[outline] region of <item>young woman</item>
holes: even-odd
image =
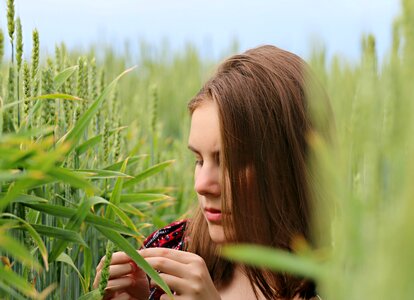
[[[310,241],[311,198],[310,173],[307,163],[309,152],[307,137],[313,127],[309,117],[310,111],[307,100],[308,71],[306,63],[296,55],[272,46],[262,46],[231,57],[222,63],[215,74],[190,102],[191,124],[188,146],[196,157],[195,172],[195,189],[198,195],[199,207],[190,221],[177,222],[149,236],[140,254],[154,267],[176,295],[175,299],[213,300],[218,299],[311,299],[316,296],[314,283],[305,279],[233,263],[219,257],[220,246],[227,243],[255,243],[292,251],[291,244],[293,239],[300,236]],[[110,278],[105,299],[168,299],[161,291],[152,288],[145,275],[125,253],[118,252],[113,255],[110,270]],[[98,266],[94,286],[98,285],[102,261]]]

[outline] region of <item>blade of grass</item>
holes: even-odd
[[[58,99],[74,101],[86,101],[78,97],[68,94],[58,93],[54,93],[52,94],[46,94],[28,98],[17,101],[11,102],[3,106],[0,110],[5,110],[13,108],[18,105],[28,101],[41,100],[47,100],[52,98],[54,99]],[[37,102],[40,103],[42,102]]]
[[[66,241],[76,243],[85,246],[87,245],[80,234],[77,232],[60,228],[48,226],[37,224],[31,224],[32,226],[39,234],[57,239],[66,240]]]
[[[93,205],[93,200],[86,198],[79,206],[75,214],[71,216],[65,227],[66,230],[78,231],[81,225],[85,219],[88,213]],[[54,261],[65,249],[69,241],[58,240],[53,247],[49,257],[50,262]]]
[[[132,178],[132,176],[126,174],[121,172],[108,170],[88,169],[77,169],[72,171],[75,172],[73,173],[82,175],[82,177],[86,177],[90,179],[106,179],[123,177],[124,178]]]
[[[48,200],[37,196],[24,194],[18,194],[12,201],[12,202],[17,203],[47,203],[48,201]],[[1,198],[5,196],[7,194],[5,193],[0,193],[0,200],[1,202]]]
[[[42,269],[40,264],[35,260],[27,249],[22,245],[14,239],[10,237],[4,232],[0,236],[0,249],[8,253],[12,257],[26,266],[34,269],[38,271]]]
[[[93,137],[76,147],[75,150],[78,155],[80,155],[84,153],[88,150],[99,144],[102,140],[103,136],[103,134],[99,134],[99,135]],[[109,136],[113,135],[114,133],[122,130],[128,127],[126,126],[122,126],[124,127],[120,127],[110,130],[109,131]],[[113,171],[117,171],[119,170],[115,170]]]
[[[0,282],[4,282],[6,285],[11,287],[19,291],[25,295],[25,296],[33,298],[37,298],[38,297],[38,293],[35,288],[22,277],[18,275],[11,270],[6,268],[1,264],[0,265]]]
[[[135,226],[134,222],[130,219],[126,213],[122,211],[119,207],[105,199],[97,196],[95,196],[91,198],[94,202],[94,206],[96,204],[104,204],[108,206],[108,208],[111,208],[114,212],[125,225],[135,232],[139,232]]]
[[[140,161],[144,158],[148,158],[149,156],[146,154],[142,154],[144,155],[133,156],[129,158],[128,163],[128,167],[130,167],[134,165]],[[121,161],[106,167],[103,169],[108,170],[119,171],[121,168],[124,161],[124,160]]]
[[[58,257],[57,256],[56,261],[64,263],[68,265],[77,273],[81,283],[84,292],[85,294],[88,290],[85,280],[81,273],[75,265],[71,257],[65,253],[60,253]]]
[[[173,160],[169,160],[155,165],[143,171],[130,180],[125,182],[124,185],[125,188],[130,187],[142,181],[147,178],[156,174],[160,172],[170,165],[175,161]]]
[[[111,195],[109,202],[115,206],[119,205],[122,190],[123,182],[123,178],[117,178],[116,182],[115,183],[114,189]],[[113,215],[114,213],[112,208],[108,206],[105,214],[105,218],[113,220]],[[125,159],[120,170],[122,173],[125,172],[129,157],[128,159]]]
[[[98,225],[110,228],[120,233],[131,236],[135,236],[137,233],[133,231],[127,227],[110,220],[105,219],[105,218],[94,215],[88,211],[85,220],[85,222],[92,225]],[[75,209],[57,205],[43,204],[23,204],[26,206],[38,211],[42,212],[59,217],[70,218],[75,214],[76,214],[77,210]]]
[[[300,256],[278,249],[255,245],[240,244],[236,245],[223,246],[222,250],[222,255],[226,258],[235,261],[254,266],[261,267],[272,270],[282,272],[287,272],[292,274],[306,277],[316,279],[324,278],[327,274],[327,270],[319,263],[309,257]]]
[[[38,233],[32,226],[32,225],[27,222],[23,219],[17,216],[10,213],[2,213],[0,216],[2,217],[6,217],[18,220],[25,228],[28,232],[37,246],[42,257],[46,271],[48,271],[48,252],[44,243],[42,239]]]
[[[171,291],[166,283],[162,279],[156,271],[149,265],[145,259],[140,256],[134,247],[131,246],[128,241],[119,234],[111,229],[106,228],[99,226],[94,227],[110,240],[117,246],[131,257],[131,258],[155,283],[159,286],[171,297],[173,297]]]
[[[162,194],[139,193],[129,193],[127,194],[122,194],[121,197],[121,203],[134,203],[151,202],[168,200],[172,199],[170,196]]]
[[[83,135],[83,133],[91,121],[92,121],[93,117],[100,108],[103,102],[110,92],[115,88],[118,81],[122,77],[126,74],[135,68],[131,68],[126,70],[122,73],[116,78],[104,89],[102,93],[92,104],[85,113],[81,115],[79,119],[76,123],[74,127],[65,134],[57,143],[58,145],[65,142],[70,142],[70,147],[69,152],[71,152],[76,146],[79,141]]]
[[[25,298],[16,291],[14,290],[10,287],[5,284],[1,281],[0,282],[0,290],[3,290],[8,295],[13,297],[13,299],[18,300],[28,300]]]
[[[87,194],[93,194],[96,190],[97,188],[89,182],[82,176],[79,175],[82,173],[76,173],[75,171],[64,168],[58,167],[54,167],[49,170],[48,173],[51,177],[55,178],[61,181],[69,184],[77,188],[83,189],[85,190]]]
[[[91,280],[92,260],[92,253],[90,248],[86,246],[85,246],[81,249],[83,249],[83,255],[84,253],[83,259],[84,257],[84,264],[83,262],[84,268],[84,276],[86,288],[85,294],[89,289]]]
[[[59,73],[54,77],[54,88],[57,90],[64,84],[69,77],[71,77],[78,68],[78,66],[73,66],[65,69]]]

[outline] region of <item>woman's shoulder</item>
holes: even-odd
[[[162,228],[155,231],[146,238],[143,244],[143,248],[162,247],[169,248],[173,249],[182,250],[184,245],[184,236],[185,230],[187,226],[188,220],[181,220],[172,223]]]

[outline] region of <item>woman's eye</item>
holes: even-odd
[[[195,165],[198,166],[202,166],[203,164],[203,160],[195,160]]]

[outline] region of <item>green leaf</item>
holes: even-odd
[[[22,190],[30,189],[44,179],[45,175],[51,168],[55,168],[54,166],[56,161],[60,159],[63,153],[65,147],[56,147],[53,151],[49,151],[47,154],[45,153],[37,155],[35,160],[33,158],[33,170],[29,170],[23,173],[26,175],[21,179],[12,183],[9,187],[6,195],[2,199],[0,203],[0,211],[2,211],[16,196],[20,194]]]
[[[85,246],[87,246],[86,242],[83,239],[81,235],[77,232],[60,228],[48,226],[43,225],[31,224],[34,229],[40,234],[43,235],[57,239],[65,240],[66,241],[76,243]]]
[[[17,241],[10,237],[4,232],[0,232],[0,249],[8,253],[12,257],[19,261],[24,265],[35,269],[40,272],[42,266],[35,260],[27,249]]]
[[[105,236],[110,240],[117,246],[131,257],[136,264],[159,286],[172,298],[172,294],[168,286],[162,279],[159,275],[148,263],[143,257],[139,255],[135,248],[131,245],[130,245],[128,241],[119,234],[111,229],[99,226],[94,227],[101,232]]]
[[[92,148],[101,142],[103,137],[103,134],[99,134],[99,135],[93,137],[76,147],[75,150],[78,155],[80,155],[84,153],[88,150]],[[109,131],[109,136],[110,136],[114,133],[122,130],[128,127],[126,126],[122,126],[124,127],[120,127],[110,130]]]
[[[73,268],[76,273],[78,274],[84,293],[85,293],[88,291],[86,283],[84,278],[81,273],[78,269],[73,262],[72,258],[68,255],[65,253],[63,252],[59,254],[59,255],[56,259],[56,261],[64,263],[68,265]]]
[[[12,170],[0,171],[0,181],[4,182],[5,181],[14,181],[20,179],[25,176],[25,175],[22,171],[14,169],[10,169]]]
[[[91,280],[92,260],[92,255],[91,251],[89,247],[86,246],[81,249],[83,249],[84,259],[83,263],[84,267],[84,277],[87,290],[83,292],[85,292],[89,290]]]
[[[32,195],[22,194],[18,194],[12,201],[12,202],[19,203],[47,203],[48,201],[48,200],[43,198]],[[0,201],[6,194],[7,193],[0,193]]]
[[[121,177],[126,178],[132,178],[132,176],[126,174],[121,172],[109,170],[86,169],[77,169],[72,171],[75,172],[73,173],[82,175],[82,177],[86,177],[90,179],[102,179],[117,178]]]
[[[0,141],[3,142],[21,142],[23,137],[24,138],[28,138],[29,139],[33,137],[33,136],[48,135],[54,132],[54,127],[52,126],[43,126],[38,128],[22,129],[21,131],[12,133],[4,134],[0,137]]]
[[[119,206],[122,210],[130,214],[135,215],[141,218],[143,218],[147,216],[140,210],[134,206],[130,204],[124,203],[120,203]]]
[[[0,110],[6,110],[12,108],[17,105],[28,101],[41,100],[56,99],[60,99],[74,101],[84,101],[84,100],[78,97],[72,95],[60,93],[54,93],[52,94],[46,94],[33,97],[27,98],[17,101],[11,102],[3,106]],[[36,111],[38,108],[37,106]]]
[[[8,296],[12,296],[12,299],[17,300],[28,300],[25,298],[13,289],[5,284],[4,283],[3,281],[0,281],[0,290],[3,290]],[[1,292],[0,294],[1,296]]]
[[[144,155],[133,156],[129,158],[128,163],[128,167],[130,167],[134,165],[138,162],[144,158],[148,158],[149,156],[146,154],[142,154]],[[125,160],[123,160],[121,161],[104,168],[105,170],[109,170],[118,171],[120,170]]]
[[[124,183],[124,187],[130,187],[142,181],[147,178],[156,174],[160,172],[170,165],[175,161],[173,160],[169,160],[155,165],[145,170],[137,175],[132,179]]]
[[[131,68],[126,70],[122,73],[116,78],[104,89],[102,93],[92,104],[87,110],[84,114],[82,114],[72,129],[67,132],[57,143],[57,145],[66,142],[70,142],[70,150],[69,152],[75,148],[78,142],[82,137],[84,132],[96,113],[100,108],[103,102],[110,92],[115,88],[117,83],[122,76],[134,69],[135,68]]]
[[[94,202],[94,206],[96,204],[104,204],[110,206],[107,208],[111,208],[123,223],[135,232],[139,232],[135,226],[134,222],[128,217],[126,213],[121,210],[123,209],[121,209],[112,203],[105,199],[97,196],[93,196],[95,197],[91,197]],[[107,217],[106,217],[106,219],[113,220]]]
[[[18,220],[25,228],[33,239],[33,240],[38,247],[40,253],[43,259],[46,271],[48,271],[48,252],[44,243],[42,239],[38,233],[32,226],[32,225],[27,222],[23,219],[15,215],[8,213],[4,213],[0,215],[3,217],[6,217]]]
[[[102,297],[100,293],[99,289],[96,289],[92,291],[86,294],[85,294],[78,298],[78,300],[102,300]]]
[[[237,245],[230,245],[222,247],[222,255],[228,259],[250,265],[261,267],[280,272],[287,272],[294,275],[297,275],[315,279],[323,278],[327,273],[323,265],[314,261],[309,257],[305,257],[296,255],[279,249],[260,246],[256,245],[239,244]]]
[[[66,230],[78,231],[82,223],[86,217],[89,211],[93,204],[93,202],[90,198],[86,198],[79,206],[75,214],[71,216],[65,227]],[[64,250],[66,247],[68,243],[68,241],[66,241],[58,240],[52,249],[49,259],[50,262],[54,261]]]
[[[34,287],[23,278],[18,275],[11,270],[7,268],[5,268],[1,263],[0,265],[0,282],[4,282],[7,285],[14,288],[14,289],[18,290],[26,296],[29,297],[33,298],[37,298],[38,297],[38,293]]]
[[[5,226],[9,229],[10,228],[20,228],[21,226],[19,222],[20,221],[8,219],[1,219],[0,217],[0,226],[2,226],[7,225]],[[0,232],[1,234],[1,230]]]
[[[58,74],[54,77],[54,88],[57,90],[64,84],[69,77],[73,75],[76,70],[77,70],[78,66],[73,66],[65,69]]]
[[[127,194],[122,194],[121,197],[121,203],[132,203],[151,202],[167,200],[173,199],[170,196],[162,194],[139,193],[129,193]]]
[[[136,236],[137,233],[133,231],[127,227],[110,220],[105,219],[105,218],[94,215],[92,213],[88,212],[86,217],[85,222],[92,225],[98,225],[110,228],[120,233],[125,234],[131,236]],[[43,204],[24,204],[24,205],[33,209],[39,211],[52,215],[59,217],[70,218],[77,213],[76,209],[66,207],[57,205]]]
[[[115,206],[117,206],[120,202],[120,198],[122,190],[123,182],[123,178],[117,178],[117,179],[115,183],[114,189],[111,195],[109,202]],[[109,206],[106,211],[105,217],[112,220],[113,218],[113,211]],[[129,158],[125,159],[123,163],[120,172],[125,172],[127,164],[128,164],[128,159]]]
[[[59,180],[69,184],[74,187],[78,188],[85,189],[86,192],[91,194],[95,192],[96,188],[95,186],[94,186],[82,176],[71,170],[65,168],[59,167],[54,167],[48,171],[48,174],[53,177]]]

